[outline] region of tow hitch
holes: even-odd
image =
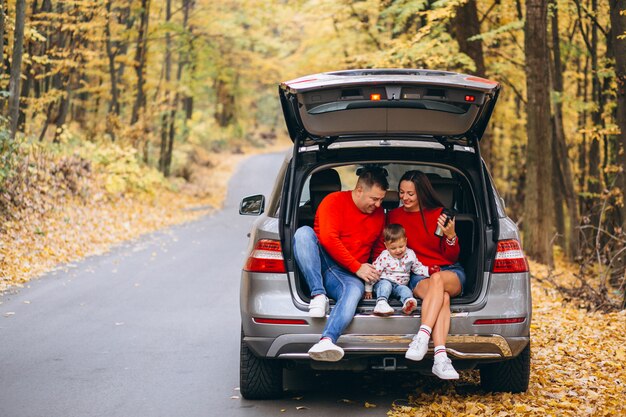
[[[405,366],[399,366],[397,365],[397,361],[395,357],[385,357],[383,358],[382,359],[382,365],[372,365],[371,369],[376,370],[389,371],[404,370],[408,368]]]

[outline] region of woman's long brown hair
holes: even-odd
[[[403,181],[409,181],[414,184],[420,208],[420,212],[423,222],[425,230],[428,230],[426,224],[425,218],[423,213],[424,209],[433,209],[445,206],[437,195],[428,177],[423,172],[416,170],[411,170],[404,173],[399,182],[398,188]]]

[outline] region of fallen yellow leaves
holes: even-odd
[[[86,256],[103,253],[116,243],[136,238],[142,234],[177,223],[191,220],[208,212],[184,210],[198,204],[198,199],[177,195],[171,192],[164,192],[150,201],[131,197],[112,200],[93,201],[84,203],[77,198],[66,198],[63,202],[41,216],[33,214],[22,221],[9,223],[4,234],[0,238],[0,292],[12,285],[20,285],[32,278],[52,269],[59,264],[72,262]]]
[[[528,391],[522,394],[489,394],[479,390],[464,392],[464,388],[469,384],[478,384],[477,372],[462,372],[462,379],[457,383],[420,387],[414,397],[410,398],[410,406],[394,406],[388,415],[392,417],[447,416],[465,415],[470,416],[609,416],[626,415],[626,365],[624,361],[626,354],[626,311],[608,314],[590,313],[563,302],[559,294],[545,282],[532,281],[533,306],[531,379]],[[531,269],[535,275],[544,276],[548,271],[540,265],[531,263]]]

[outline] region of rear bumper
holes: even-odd
[[[455,359],[466,360],[504,360],[517,356],[529,342],[529,337],[505,337],[498,335],[448,335],[446,343],[447,354]],[[285,334],[274,338],[252,337],[244,337],[244,340],[253,351],[259,356],[280,359],[309,359],[307,352],[310,347],[319,340],[319,334]],[[413,335],[366,335],[350,334],[341,336],[337,342],[344,350],[347,357],[359,355],[384,355],[405,354]],[[433,351],[432,341],[427,355],[432,357]]]
[[[492,275],[485,273],[484,284],[476,302],[469,304],[452,305],[449,334],[446,343],[448,354],[456,360],[468,362],[495,362],[516,357],[530,341],[531,303],[528,273]],[[243,272],[242,276],[241,297],[241,315],[244,340],[253,352],[260,357],[280,359],[308,359],[308,349],[319,340],[327,320],[309,318],[307,311],[308,304],[294,297],[290,287],[295,285],[293,275],[281,274],[264,274]],[[371,314],[371,308],[360,307],[352,321],[337,342],[345,350],[346,358],[373,356],[403,356],[421,323],[420,310],[408,316],[398,313],[388,318],[380,318]],[[508,318],[525,318],[522,322],[511,324],[476,324],[477,320],[503,319]],[[296,320],[300,324],[258,324],[255,318]]]

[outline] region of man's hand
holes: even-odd
[[[363,263],[360,267],[356,272],[357,276],[367,283],[372,284],[376,282],[380,279],[380,274],[375,268],[372,264],[367,263]]]
[[[372,292],[365,292],[364,296],[365,297],[363,298],[367,300],[372,299]]]

